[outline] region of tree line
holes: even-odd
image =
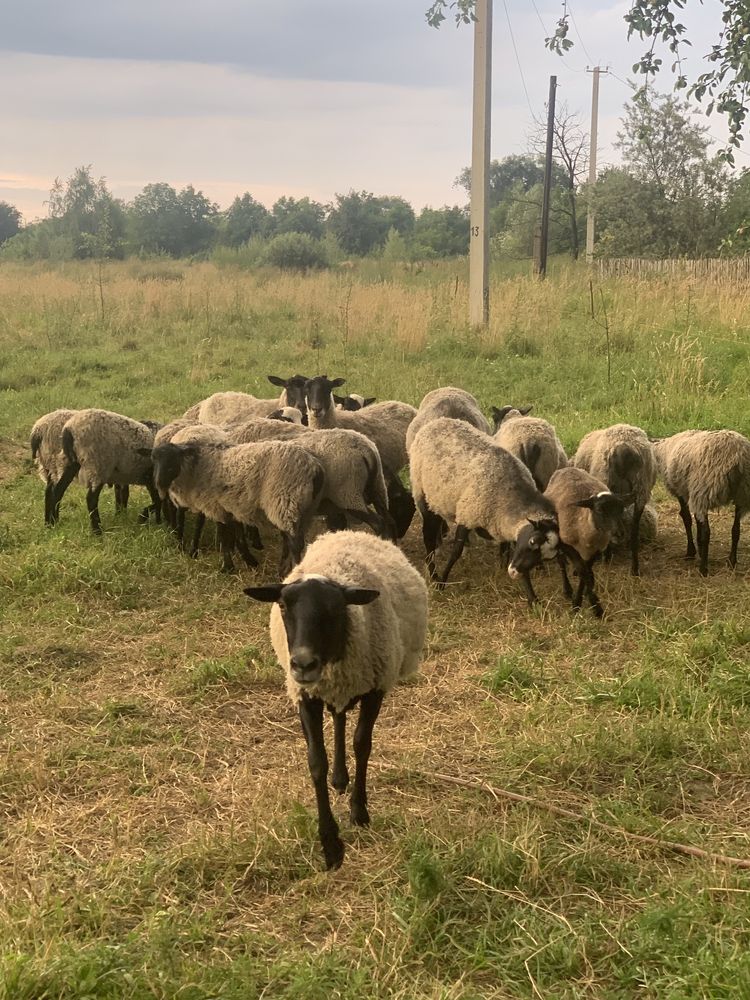
[[[7,259],[107,259],[137,254],[194,257],[235,253],[250,265],[266,264],[301,269],[323,267],[347,257],[381,255],[394,260],[422,260],[463,255],[468,252],[469,222],[467,206],[424,208],[418,215],[404,198],[351,190],[327,205],[307,198],[280,197],[269,210],[246,191],[224,211],[190,184],[180,191],[165,183],[148,184],[129,204],[112,196],[103,178],[95,179],[90,166],[80,166],[67,181],[55,181],[48,203],[48,218],[21,227],[20,212],[0,201],[0,257]],[[596,253],[601,256],[694,257],[744,253],[750,248],[750,170],[731,172],[721,153],[713,153],[709,133],[695,121],[687,103],[646,89],[636,92],[626,106],[617,142],[622,164],[603,169],[591,190],[586,182],[588,137],[579,117],[562,106],[555,121],[550,234],[550,253],[579,255],[581,240],[581,218],[590,203],[595,207],[597,226]],[[540,215],[543,177],[543,126],[538,122],[529,136],[527,153],[492,161],[490,175],[491,246],[498,257],[531,258]],[[472,175],[467,167],[455,183],[469,194]]]

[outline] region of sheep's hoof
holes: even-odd
[[[604,611],[601,605],[593,605],[592,610],[594,615],[597,619],[601,619],[604,615]]]
[[[337,837],[323,845],[323,849],[327,870],[334,870],[340,868],[344,858],[345,850],[343,841]]]
[[[687,560],[695,558],[697,553],[695,550],[688,550],[686,553],[684,558]]]
[[[370,817],[366,805],[359,803],[352,802],[351,805],[350,816],[352,824],[358,826],[368,826],[370,823]]]
[[[347,790],[350,781],[350,777],[346,768],[341,774],[333,773],[331,785],[338,794],[342,794]]]
[[[708,568],[706,567],[700,566],[699,569],[699,574],[705,579],[708,575]]]

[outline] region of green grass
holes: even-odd
[[[484,407],[522,401],[554,420],[568,449],[592,427],[629,419],[658,435],[691,426],[749,428],[748,303],[745,289],[664,279],[607,281],[602,287],[610,333],[610,383],[601,308],[591,320],[587,274],[558,263],[544,286],[518,274],[496,274],[491,330],[478,333],[465,328],[465,269],[449,264],[417,270],[367,261],[352,272],[299,279],[201,264],[130,262],[106,268],[102,317],[95,269],[0,266],[0,922],[0,1000],[239,1000],[267,998],[401,1000],[732,998],[750,995],[750,877],[747,872],[644,845],[591,825],[585,818],[735,856],[750,857],[748,548],[743,540],[736,574],[726,568],[730,519],[716,516],[708,580],[682,559],[684,543],[674,505],[659,490],[660,536],[644,553],[642,579],[632,580],[624,557],[596,571],[606,619],[569,614],[555,573],[539,573],[540,610],[530,613],[489,546],[473,539],[445,593],[432,593],[430,633],[421,677],[388,698],[376,730],[370,789],[371,829],[355,831],[336,802],[348,855],[339,873],[323,873],[303,741],[267,636],[268,609],[247,600],[241,587],[276,574],[277,546],[269,538],[260,571],[222,576],[210,531],[199,560],[185,559],[163,529],[137,525],[138,490],[126,515],[115,516],[111,490],[102,493],[103,538],[90,536],[82,492],[71,486],[55,530],[42,525],[42,487],[27,456],[27,433],[36,416],[59,405],[102,405],[139,417],[168,419],[220,387],[271,395],[266,373],[346,375],[349,390],[415,402],[435,384],[459,384],[475,392]],[[435,772],[486,782],[580,813],[581,822],[440,781]],[[418,565],[423,557],[418,523],[403,546]]]

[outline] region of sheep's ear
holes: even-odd
[[[244,588],[244,593],[252,599],[266,603],[277,602],[285,585],[281,583],[255,587]]]
[[[571,505],[581,508],[590,509],[594,509],[597,505],[596,500],[597,502],[598,496],[596,495],[582,500],[576,501]]]
[[[152,449],[144,448],[137,448],[137,454],[142,457],[147,458],[152,458]]]
[[[343,405],[346,397],[337,396],[334,392],[333,396],[334,402],[338,405]]]
[[[287,380],[281,378],[281,377],[273,375],[267,375],[268,381],[272,384],[279,387],[286,388],[287,384]]]
[[[346,604],[351,605],[365,605],[370,603],[376,599],[380,593],[378,590],[374,590],[354,587],[343,587],[343,593]]]
[[[524,407],[517,407],[518,411],[523,415],[527,415],[533,410],[533,405],[529,405]]]
[[[507,415],[512,410],[516,408],[512,406],[506,406],[499,408],[493,406],[491,411],[496,428],[500,426]]]
[[[368,397],[364,399],[363,404],[362,403],[363,408],[368,406],[376,402],[377,398],[375,397]]]
[[[339,387],[345,384],[346,378],[337,378],[329,381],[331,389]]]

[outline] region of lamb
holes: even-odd
[[[443,387],[428,392],[421,401],[417,414],[407,430],[406,439],[406,451],[410,453],[413,440],[419,430],[430,421],[442,417],[449,417],[462,420],[489,435],[490,426],[483,414],[476,399],[465,390],[454,387]]]
[[[331,807],[327,784],[328,762],[323,734],[324,708],[328,708],[333,718],[334,737],[333,788],[343,794],[349,785],[345,745],[346,713],[359,701],[360,709],[353,742],[356,767],[350,803],[351,821],[356,825],[369,825],[366,779],[374,726],[384,697],[398,682],[417,673],[426,634],[428,610],[427,588],[421,576],[394,544],[363,533],[345,531],[321,536],[310,545],[301,563],[280,583],[245,589],[246,594],[257,601],[274,602],[269,620],[272,644],[286,675],[287,694],[298,709],[307,745],[309,767],[317,799],[320,841],[328,870],[341,867],[345,849]]]
[[[158,523],[161,518],[161,504],[153,482],[153,469],[149,458],[144,456],[144,450],[150,451],[154,440],[154,431],[141,422],[113,412],[101,409],[86,409],[76,412],[64,424],[61,437],[64,464],[50,503],[56,511],[70,483],[77,477],[87,489],[86,499],[93,533],[102,534],[98,503],[99,496],[104,484],[111,484],[125,488],[132,484],[143,485],[148,489],[152,503],[141,512],[140,519],[146,521],[150,512],[154,512]]]
[[[260,514],[281,532],[283,541],[280,573],[285,574],[301,557],[305,542],[305,533],[316,512],[325,487],[325,475],[320,462],[305,450],[291,443],[276,441],[237,445],[195,442],[181,443],[173,439],[172,443],[160,446],[152,452],[155,483],[160,495],[169,494],[176,503],[217,522],[220,526],[220,544],[225,572],[233,570],[231,551],[234,544],[233,522],[252,527]]]
[[[545,491],[554,472],[568,466],[568,458],[553,426],[546,420],[526,415],[531,407],[519,409],[507,406],[501,409],[493,407],[492,412],[495,423],[494,438],[496,442],[522,461],[531,472],[537,487],[541,492]]]
[[[654,446],[658,468],[667,489],[678,501],[687,539],[686,558],[694,558],[696,550],[692,532],[692,517],[696,522],[700,574],[705,577],[708,572],[708,555],[710,536],[709,511],[734,503],[734,512],[729,559],[730,567],[736,567],[741,521],[750,509],[750,441],[744,436],[732,430],[688,430],[656,442]]]
[[[414,497],[423,519],[423,534],[430,577],[436,579],[435,552],[450,521],[457,525],[451,555],[439,581],[444,585],[453,566],[461,555],[470,530],[500,542],[515,543],[508,571],[512,579],[522,579],[529,604],[537,601],[529,573],[540,561],[555,558],[558,551],[559,531],[556,511],[551,501],[538,491],[529,471],[517,458],[495,443],[489,435],[461,420],[442,417],[425,424],[412,441],[410,465]]]
[[[351,412],[355,412],[376,402],[376,397],[370,397],[366,398],[354,392],[343,397],[333,394],[333,398],[337,409]]]
[[[399,479],[399,473],[407,462],[405,439],[408,428],[416,413],[415,407],[398,401],[388,401],[374,404],[355,412],[340,411],[336,410],[331,390],[343,384],[345,380],[340,378],[332,380],[323,375],[306,381],[305,392],[309,426],[316,430],[336,427],[358,431],[373,441],[379,451],[388,492],[389,508],[396,526],[397,537],[401,538],[406,533],[413,517],[414,507],[412,498]]]
[[[617,496],[607,489],[604,483],[578,468],[568,467],[554,471],[544,495],[552,501],[557,512],[560,534],[560,561],[564,593],[572,601],[574,610],[579,610],[586,593],[596,617],[602,617],[604,612],[595,590],[593,565],[610,544],[617,529],[628,499]],[[579,586],[574,597],[565,566],[566,557],[573,562],[579,574]]]
[[[277,439],[295,442],[317,458],[325,471],[326,485],[318,512],[326,514],[329,530],[338,530],[347,526],[347,515],[365,523],[383,537],[392,537],[396,532],[388,507],[388,497],[379,453],[372,441],[356,431],[335,428],[325,433],[315,433],[307,428],[271,420],[257,419],[231,429],[229,440],[235,444]]]
[[[267,376],[269,382],[282,388],[281,396],[276,399],[262,399],[245,393],[232,391],[218,392],[190,408],[183,416],[187,419],[196,419],[200,422],[222,424],[257,416],[266,416],[280,407],[293,406],[305,414],[305,400],[304,387],[307,380],[305,376],[297,374],[287,379],[271,375]]]
[[[582,469],[604,483],[612,492],[622,496],[631,495],[634,506],[630,542],[632,575],[639,576],[639,547],[640,523],[643,511],[650,498],[656,478],[656,461],[653,447],[644,431],[637,427],[625,424],[618,424],[607,428],[593,431],[584,436],[572,461],[573,466]]]

